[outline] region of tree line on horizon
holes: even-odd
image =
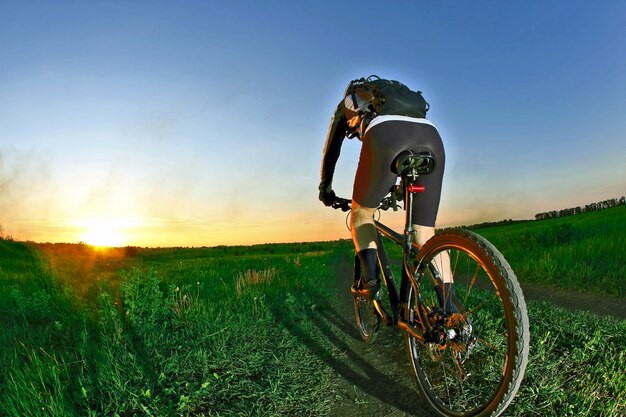
[[[549,211],[535,214],[535,220],[542,220],[546,219],[564,217],[582,213],[596,211],[617,206],[626,204],[626,197],[622,196],[621,198],[615,198],[588,204],[583,207],[575,207],[566,209]],[[464,225],[453,227],[453,229],[457,229],[466,228],[470,229],[500,226],[518,223],[528,222],[532,222],[532,219],[515,220],[511,219],[505,219],[497,221],[490,221],[468,225]]]
[[[602,201],[585,205],[584,207],[575,207],[564,209],[558,211],[554,210],[535,214],[535,220],[539,220],[564,217],[589,212],[596,211],[621,205],[626,204],[626,197],[622,196],[621,198],[615,198]]]

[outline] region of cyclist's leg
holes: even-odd
[[[367,249],[377,249],[377,233],[373,218],[376,209],[363,206],[354,200],[352,203],[352,210],[350,219],[352,239],[357,252]]]
[[[442,251],[433,257],[431,263],[437,271],[444,285],[434,288],[442,308],[449,313],[454,312],[458,312],[453,302],[455,294],[453,275],[450,264],[450,257],[448,251]],[[417,232],[414,236],[414,241],[420,248],[431,238],[435,235],[435,228],[431,226],[426,226],[413,224],[413,229]]]
[[[352,205],[352,211],[350,220],[352,236],[356,251],[361,264],[361,271],[368,290],[372,296],[377,292],[380,286],[379,278],[376,271],[377,261],[377,243],[376,245],[377,235],[376,228],[373,219],[373,215],[376,209],[362,206],[353,200]]]
[[[453,277],[450,265],[450,259],[447,252],[442,252],[433,259],[433,264],[438,271],[444,283],[453,283]],[[426,226],[415,224],[413,224],[413,229],[417,232],[414,236],[414,241],[418,246],[422,247],[429,239],[435,235],[435,228],[430,226]]]
[[[420,247],[424,245],[427,240],[434,236],[435,232],[435,228],[432,226],[425,226],[417,224],[413,224],[412,226],[416,233],[414,236],[414,242]]]
[[[351,221],[351,227],[353,242],[362,266],[362,273],[372,296],[380,286],[380,278],[377,273],[377,233],[373,217],[378,205],[395,181],[396,176],[389,170],[390,162],[396,154],[393,150],[389,150],[387,144],[388,136],[383,129],[378,136],[366,135],[363,141],[359,162],[354,182]]]
[[[375,209],[362,206],[353,200],[350,222],[353,241],[357,252],[357,256],[360,267],[360,274],[355,276],[356,281],[353,289],[359,290],[354,297],[354,304],[357,329],[361,337],[366,343],[374,342],[382,319],[376,312],[373,302],[379,298],[377,294],[380,288],[380,279],[377,272],[378,257],[377,248],[377,233],[373,219]],[[366,293],[361,292],[366,289]]]

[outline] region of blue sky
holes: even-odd
[[[95,224],[124,233],[123,243],[146,245],[207,245],[331,239],[348,236],[341,214],[325,208],[316,200],[321,152],[331,114],[349,80],[374,73],[423,91],[432,108],[427,117],[437,125],[444,140],[448,160],[439,222],[441,226],[511,218],[530,218],[537,212],[574,206],[626,194],[626,117],[626,3],[620,2],[436,2],[415,1],[371,2],[192,2],[104,1],[84,2],[0,2],[0,225],[5,233],[32,240],[76,241]],[[338,194],[349,197],[360,146],[358,141],[345,141],[334,184]]]

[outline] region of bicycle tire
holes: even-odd
[[[357,329],[362,340],[366,343],[374,343],[380,327],[381,319],[375,311],[375,308],[372,301],[364,297],[356,295],[354,298],[354,302],[356,325]]]
[[[432,408],[439,416],[472,417],[499,417],[513,400],[521,384],[528,361],[530,332],[526,304],[517,279],[509,264],[498,250],[484,238],[470,231],[454,230],[441,233],[430,239],[420,250],[415,261],[415,276],[417,285],[410,285],[406,299],[405,319],[419,334],[421,326],[415,321],[426,318],[434,330],[419,340],[407,332],[405,336],[408,356],[419,389]],[[454,302],[456,312],[442,312],[441,301],[427,291],[430,285],[442,285],[436,266],[439,258],[445,251],[450,257],[456,291]],[[421,308],[421,319],[417,311]]]
[[[354,301],[355,320],[357,329],[362,340],[366,343],[373,343],[376,339],[382,321],[374,305],[374,301],[363,295],[353,289],[352,293]],[[358,281],[356,284],[356,288],[361,288],[363,276],[360,276]],[[377,265],[380,265],[380,259],[377,257]],[[377,276],[380,276],[380,270],[377,268]],[[355,272],[360,274],[360,268]]]

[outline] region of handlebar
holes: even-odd
[[[397,203],[397,200],[391,196],[388,196],[383,199],[377,208],[377,209],[382,210],[387,210],[392,209],[395,211],[400,207]],[[338,197],[330,206],[335,209],[340,209],[344,212],[350,211],[352,207],[351,206],[352,201],[348,199]]]
[[[351,200],[350,200],[343,198],[339,198],[339,197],[332,203],[331,207],[335,209],[340,209],[344,212],[351,210]]]

